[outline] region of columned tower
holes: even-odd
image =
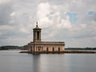
[[[33,30],[33,42],[41,42],[41,28],[38,27],[38,22],[36,22],[36,26]]]

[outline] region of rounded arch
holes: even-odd
[[[58,47],[58,51],[60,52],[60,47]]]
[[[52,51],[54,51],[54,47],[53,46]]]
[[[48,52],[49,51],[48,46],[46,50]]]

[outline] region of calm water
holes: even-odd
[[[96,72],[96,54],[58,54],[60,55],[56,54],[45,54],[37,55],[27,54],[17,53],[20,51],[0,51],[0,72]]]

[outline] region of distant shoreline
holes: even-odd
[[[58,51],[55,51],[55,52],[33,52],[34,53],[27,51],[28,49],[26,46],[2,46],[0,47],[0,51],[2,51],[2,50],[24,50],[24,51],[22,51],[20,53],[31,53],[31,54],[93,53],[96,54],[96,47],[92,48],[87,47],[87,48],[65,48],[65,51],[59,52]],[[26,50],[26,51],[25,51]]]
[[[26,45],[24,46],[0,46],[0,50],[5,50],[14,49],[27,50],[28,48]],[[65,50],[96,50],[96,47],[92,47],[80,48],[73,48],[69,47],[71,48],[65,48]]]
[[[43,52],[45,51],[41,52],[35,52],[23,51],[19,52],[21,53],[25,53],[36,54],[58,54],[71,53],[85,53],[92,54],[96,54],[96,51],[92,51],[84,50],[86,51],[78,50],[64,50],[66,51],[58,52],[59,51],[51,52]]]

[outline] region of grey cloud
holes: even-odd
[[[4,25],[8,24],[8,23],[10,19],[10,13],[13,11],[11,5],[10,4],[12,3],[2,3],[4,4],[0,4],[0,25]]]

